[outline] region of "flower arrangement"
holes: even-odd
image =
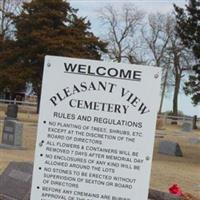
[[[174,195],[177,196],[182,196],[183,194],[181,188],[177,185],[179,184],[174,184],[169,188],[169,192]]]
[[[169,188],[169,192],[174,195],[177,196],[179,196],[181,200],[200,200],[200,199],[195,197],[192,195],[188,193],[183,193],[182,190],[178,184],[174,184]]]

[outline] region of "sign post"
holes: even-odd
[[[47,56],[45,60],[38,131],[36,147],[31,200],[52,200],[56,199],[67,200],[147,200],[155,129],[156,118],[159,102],[160,81],[161,71],[159,68],[126,64],[120,64],[89,60]]]

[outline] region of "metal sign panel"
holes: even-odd
[[[31,200],[52,200],[56,199],[69,200],[94,200],[98,199],[111,200],[147,200],[155,129],[156,118],[159,102],[160,81],[161,71],[158,67],[154,67],[133,65],[121,63],[121,64],[81,59],[75,59],[62,57],[46,56],[45,61],[40,111],[35,158]]]

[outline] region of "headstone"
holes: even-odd
[[[180,200],[180,197],[176,196],[173,195],[168,193],[152,189],[149,190],[149,194],[148,196],[150,200]]]
[[[182,131],[187,132],[191,132],[192,130],[192,123],[188,122],[184,122],[182,126]]]
[[[197,144],[200,144],[200,139],[195,137],[191,138],[189,138],[188,141],[190,144],[195,144],[193,145]]]
[[[196,114],[193,118],[193,129],[197,129],[198,128],[197,125],[197,116]]]
[[[17,200],[29,200],[30,198],[30,191],[31,187],[32,175],[33,165],[30,163],[25,163],[11,162],[0,177],[0,197],[3,197],[3,200],[12,200],[10,199]]]
[[[7,118],[12,119],[17,119],[18,109],[18,105],[16,104],[9,104],[7,108],[7,113],[6,111]]]
[[[22,139],[23,127],[22,123],[19,122],[16,117],[17,117],[18,108],[17,105],[13,104],[10,105],[9,104],[7,110],[6,115],[7,115],[4,121],[3,130],[2,139],[1,143],[0,148],[11,148],[20,149],[22,146]]]
[[[198,184],[193,187],[195,191],[200,191],[200,184]]]
[[[22,137],[23,127],[22,123],[19,122],[15,120],[8,120],[8,119],[4,121],[3,133],[2,138],[2,144],[4,144],[16,146],[22,146]]]
[[[183,155],[183,153],[182,152],[179,144],[171,141],[161,141],[159,145],[159,151],[158,151],[159,153],[168,155],[182,157]]]
[[[173,125],[177,125],[178,123],[177,117],[175,116],[171,116],[171,124]]]

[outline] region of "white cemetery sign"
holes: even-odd
[[[42,90],[38,132],[36,147],[31,200],[133,200],[147,200],[155,129],[156,117],[159,102],[160,76],[161,70],[156,67],[139,66],[137,65],[111,63],[81,59],[47,56],[45,60]]]

